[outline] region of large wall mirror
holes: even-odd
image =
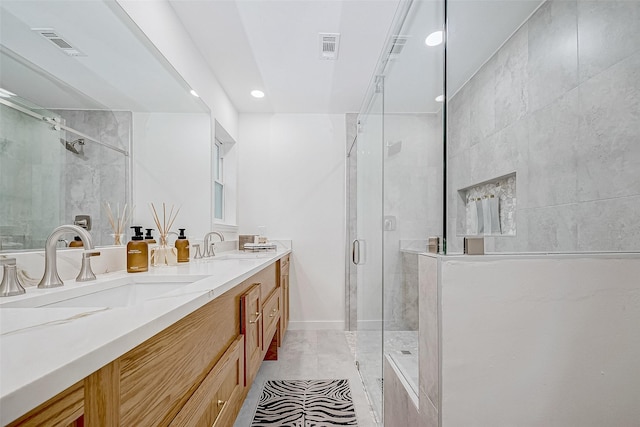
[[[201,100],[190,93],[190,88],[114,0],[59,1],[37,0],[0,0],[0,252],[41,249],[49,233],[58,225],[73,223],[78,215],[91,216],[91,233],[97,246],[114,244],[112,225],[106,207],[108,202],[114,217],[122,216],[125,205],[132,208],[131,155],[136,142],[133,138],[137,117],[150,114],[201,115],[210,121],[210,111]]]

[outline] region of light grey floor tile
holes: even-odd
[[[370,406],[358,372],[355,366],[353,353],[349,343],[354,344],[355,337],[353,333],[338,331],[288,331],[279,352],[277,361],[264,361],[248,394],[233,427],[250,427],[265,381],[281,379],[336,379],[343,378],[348,379],[356,412],[359,427],[376,427],[375,422],[371,414]]]

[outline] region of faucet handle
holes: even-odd
[[[195,250],[194,260],[195,259],[199,259],[203,258],[202,254],[200,250],[200,244],[193,244],[192,246]]]
[[[0,259],[0,265],[6,266],[11,265],[16,265],[16,258],[2,258],[4,259]]]
[[[16,258],[7,258],[5,259],[0,259],[0,265],[3,265],[4,271],[2,281],[0,284],[0,297],[13,296],[23,294],[26,292],[19,280],[17,273]]]
[[[92,270],[91,265],[90,258],[96,256],[100,256],[100,251],[96,250],[85,250],[82,254],[82,262],[80,272],[76,278],[76,281],[79,282],[95,280],[96,276]]]

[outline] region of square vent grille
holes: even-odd
[[[32,30],[51,42],[68,56],[77,57],[83,57],[88,55],[83,53],[78,49],[73,46],[60,35],[55,29],[51,28],[32,28]]]
[[[331,60],[336,60],[338,55],[340,34],[338,33],[319,33],[320,59]]]
[[[391,37],[391,41],[390,46],[388,53],[389,56],[396,56],[400,54],[403,50],[409,38],[405,36],[396,35]]]

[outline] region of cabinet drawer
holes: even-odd
[[[288,275],[289,273],[290,259],[290,257],[291,256],[287,255],[280,259],[280,276]]]
[[[269,266],[253,277],[254,281],[261,283],[261,290],[260,290],[262,301],[266,301],[279,285],[279,281],[277,280],[277,276],[276,263],[274,263]]]
[[[263,316],[264,320],[263,327],[263,340],[264,346],[268,346],[270,341],[273,336],[273,332],[276,330],[280,316],[280,293],[276,292],[267,300],[263,307]]]
[[[242,399],[244,383],[244,338],[241,334],[233,343],[203,381],[177,415],[171,422],[170,426],[195,426],[199,427],[222,426],[230,425],[229,421],[234,419],[242,404]]]

